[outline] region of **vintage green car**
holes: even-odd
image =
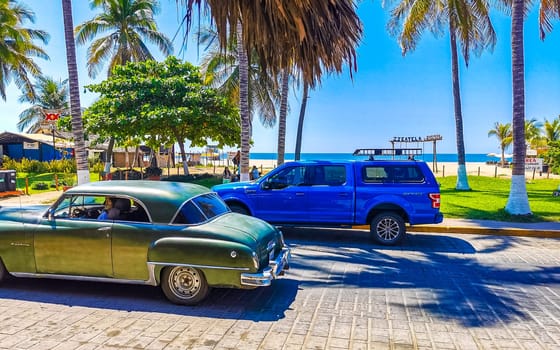
[[[0,207],[0,281],[10,274],[17,277],[44,277],[79,280],[160,285],[166,297],[173,303],[191,305],[200,302],[208,295],[211,287],[238,288],[252,288],[269,285],[289,267],[290,251],[278,229],[259,219],[231,212],[225,203],[214,193],[202,186],[167,181],[105,181],[90,183],[74,187],[65,192],[52,206]],[[107,203],[112,203],[107,219],[102,214]]]

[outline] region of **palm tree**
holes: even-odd
[[[362,25],[356,13],[356,7],[353,0],[328,1],[320,0],[303,1],[299,0],[288,0],[269,2],[264,11],[260,1],[232,0],[180,0],[185,6],[185,22],[188,29],[193,18],[195,6],[209,10],[212,23],[215,24],[221,48],[225,51],[232,31],[236,32],[239,48],[243,47],[246,53],[255,51],[259,61],[259,66],[272,76],[280,76],[283,70],[287,69],[301,73],[303,81],[313,86],[319,81],[323,73],[341,72],[345,62],[350,68],[351,73],[356,67],[356,48],[362,34]],[[240,108],[242,121],[241,154],[242,175],[248,177],[249,142],[250,132],[244,128],[250,128],[250,122],[245,122],[244,111],[248,111],[248,106],[242,105],[249,102],[247,96],[242,96],[244,91],[249,91],[243,87],[240,91]]]
[[[37,76],[41,74],[40,68],[33,60],[34,57],[46,59],[50,58],[40,46],[34,44],[34,40],[38,40],[44,44],[48,42],[49,36],[45,31],[27,28],[23,26],[26,21],[33,23],[35,16],[31,10],[13,0],[5,0],[0,2],[0,96],[6,101],[6,87],[9,82],[13,80],[18,88],[31,99],[34,95],[33,85],[28,75]]]
[[[285,160],[285,147],[286,127],[288,107],[289,81],[290,76],[290,72],[286,69],[282,72],[281,79],[281,97],[280,101],[279,122],[278,132],[277,157],[278,165],[282,165]]]
[[[154,59],[147,46],[145,41],[155,44],[166,57],[172,53],[172,43],[164,34],[158,31],[154,16],[159,10],[157,0],[92,0],[92,8],[101,8],[102,12],[91,19],[77,26],[75,30],[77,43],[82,45],[102,34],[108,34],[93,41],[88,50],[88,59],[87,64],[89,76],[95,77],[101,67],[109,60],[108,76],[116,65],[124,65],[128,62],[136,62]]]
[[[233,101],[239,101],[240,95],[240,65],[236,38],[231,38],[226,51],[221,50],[217,38],[217,33],[211,29],[205,29],[198,32],[199,43],[205,46],[206,52],[200,64],[205,75],[205,81]],[[257,113],[261,122],[265,127],[271,127],[277,123],[276,105],[280,102],[280,93],[274,78],[267,74],[263,74],[262,69],[255,63],[257,59],[254,53],[248,63],[248,100],[250,120],[251,126],[254,119],[254,114]]]
[[[535,119],[534,118],[530,120],[525,120],[525,134],[526,144],[532,147],[536,147],[542,137],[542,130],[543,124]]]
[[[545,119],[544,128],[544,138],[545,138],[547,142],[554,141],[560,141],[560,117],[558,117],[551,122]]]
[[[307,103],[308,98],[309,84],[303,83],[303,89],[302,100],[300,108],[300,112],[298,120],[298,124],[296,140],[295,153],[295,160],[300,160],[301,155],[301,151],[302,137],[304,120]]]
[[[30,98],[28,94],[22,94],[19,99],[19,102],[32,104],[33,105],[20,113],[17,125],[19,132],[27,128],[26,132],[34,133],[41,129],[41,123],[44,119],[44,110],[63,110],[63,115],[69,106],[68,101],[69,96],[67,79],[57,81],[51,77],[45,76],[39,76],[34,86],[35,96]]]
[[[410,50],[414,50],[424,30],[428,29],[436,35],[441,33],[446,23],[450,34],[452,85],[454,108],[454,112],[456,127],[456,139],[458,158],[458,173],[456,190],[469,190],[465,161],[465,151],[463,129],[463,119],[460,92],[457,41],[461,44],[462,55],[467,67],[470,53],[480,54],[484,49],[494,47],[496,40],[496,36],[489,17],[489,7],[486,1],[467,0],[453,1],[413,0],[402,0],[391,12],[391,17],[388,24],[388,28],[390,32],[397,35],[404,55]]]
[[[92,19],[77,26],[75,30],[77,44],[84,44],[102,34],[109,33],[93,41],[88,50],[88,59],[87,63],[88,73],[91,77],[95,77],[100,68],[109,60],[109,64],[107,73],[109,76],[116,65],[124,65],[128,62],[143,61],[154,58],[147,47],[145,41],[155,44],[162,53],[167,56],[172,53],[172,43],[164,34],[159,32],[153,16],[159,11],[157,0],[93,0],[91,3],[93,8],[101,8],[102,12]],[[112,153],[114,141],[111,137],[109,141],[105,163],[105,173],[110,172]]]
[[[74,149],[77,165],[77,172],[78,184],[89,183],[89,172],[84,137],[83,123],[81,113],[78,72],[77,68],[73,30],[72,4],[71,0],[62,0],[65,40],[68,71],[70,94],[70,107],[72,131],[74,138]]]
[[[496,136],[498,140],[501,151],[501,165],[504,166],[505,162],[505,149],[511,145],[512,141],[512,132],[510,123],[503,124],[498,122],[494,123],[494,129],[488,130],[488,136]]]

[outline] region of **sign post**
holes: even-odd
[[[53,140],[53,160],[57,159],[56,158],[56,150],[55,137],[56,125],[57,121],[60,117],[61,113],[61,110],[55,110],[43,109],[42,112],[45,118],[45,123],[50,126],[51,131]]]

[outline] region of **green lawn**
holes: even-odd
[[[507,214],[504,209],[508,199],[510,188],[510,180],[508,179],[479,176],[469,176],[469,184],[472,191],[459,191],[455,190],[457,178],[453,176],[438,178],[441,188],[441,210],[445,217],[450,218],[482,219],[504,221],[532,222],[545,221],[560,221],[560,197],[555,197],[551,194],[560,186],[560,180],[542,179],[526,182],[530,208],[533,213],[533,217],[518,217]]]

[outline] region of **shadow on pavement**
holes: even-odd
[[[411,234],[401,246],[388,247],[372,244],[369,240],[366,232],[347,232],[352,230],[331,230],[309,229],[293,231],[284,229],[287,242],[294,247],[293,272],[297,271],[301,281],[300,288],[330,288],[355,289],[356,298],[363,297],[367,303],[372,294],[382,300],[386,299],[390,310],[375,309],[377,319],[382,312],[402,314],[406,323],[406,314],[413,314],[415,319],[428,320],[432,317],[470,327],[482,327],[535,320],[526,310],[540,309],[542,301],[527,298],[527,294],[540,295],[551,287],[552,289],[560,283],[560,267],[556,265],[539,266],[520,261],[511,261],[487,253],[503,251],[522,239],[511,237],[490,237],[486,245],[496,244],[479,252],[466,240],[443,235]],[[484,237],[475,237],[474,240],[484,240]],[[530,290],[539,287],[538,291]]]
[[[375,247],[386,250],[415,251],[430,251],[443,253],[446,252],[453,252],[467,254],[472,254],[476,253],[475,248],[466,240],[451,236],[447,236],[443,234],[435,235],[412,233],[409,232],[401,244],[394,246],[385,246],[374,243],[369,236],[370,232],[366,230],[331,228],[332,229],[318,228],[291,228],[283,227],[282,230],[286,239],[290,240],[294,244],[312,244],[319,243],[325,245],[334,245],[336,246],[342,242],[347,245],[358,247]]]
[[[52,279],[33,279],[12,277],[4,281],[0,289],[0,299],[10,299],[35,302],[66,305],[74,307],[86,307],[135,312],[153,312],[189,316],[197,316],[258,321],[274,321],[284,318],[284,313],[294,301],[298,288],[298,282],[294,280],[283,278],[274,281],[270,287],[264,287],[251,290],[227,289],[213,288],[208,298],[197,306],[182,306],[173,304],[167,301],[159,287],[106,283],[56,280]]]

